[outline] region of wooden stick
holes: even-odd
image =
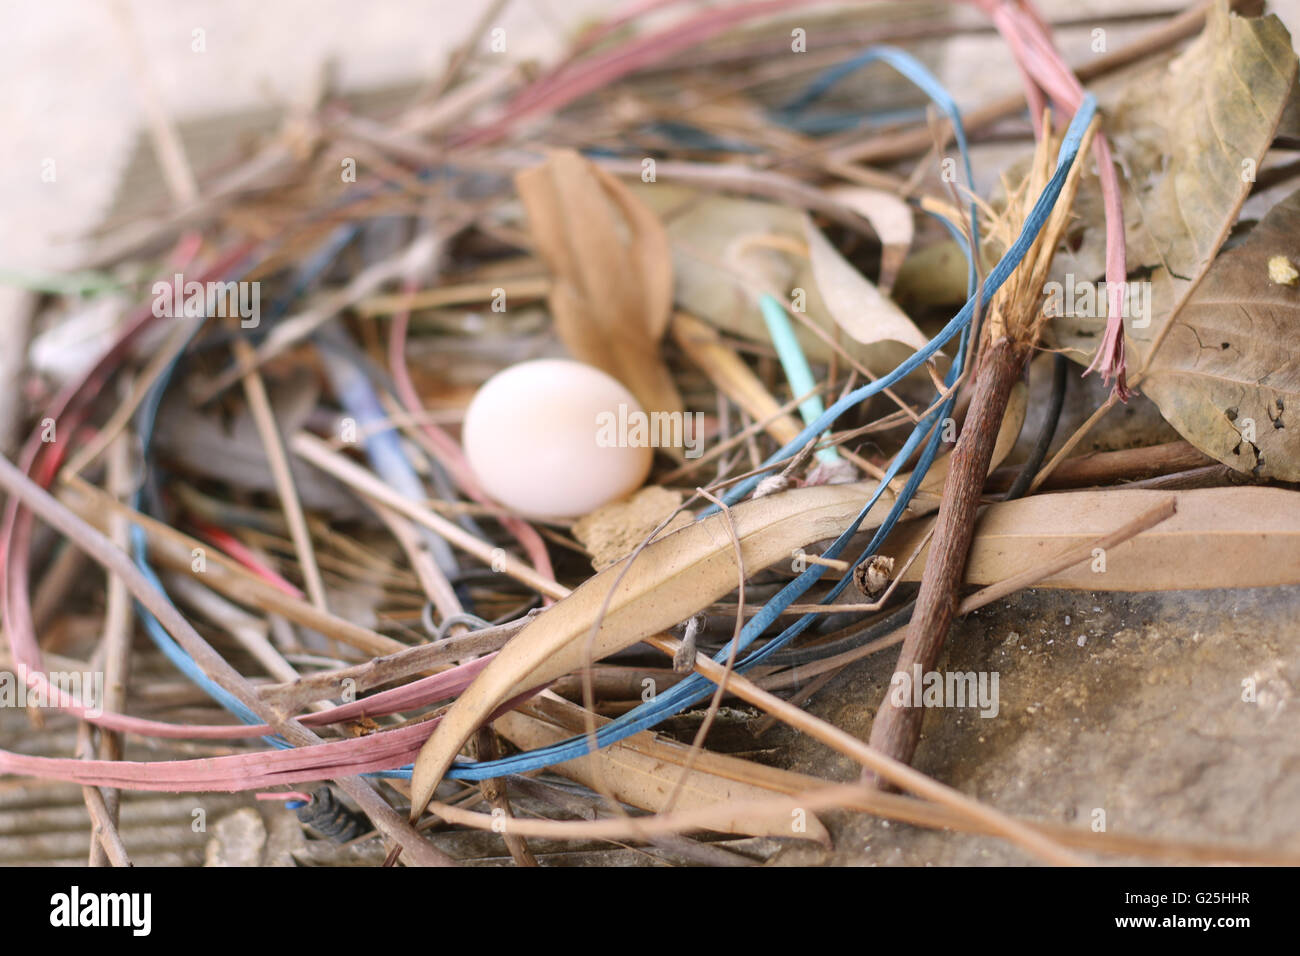
[[[504,778],[489,778],[479,782],[479,788],[484,798],[493,809],[493,815],[507,820],[515,818]],[[491,761],[499,758],[503,753],[492,725],[484,725],[477,730],[470,743],[470,754],[476,761]],[[523,867],[537,867],[538,863],[523,835],[507,831],[501,834],[507,849],[516,865]]]
[[[114,0],[110,7],[119,44],[129,65],[146,119],[153,147],[168,188],[179,207],[183,209],[193,204],[198,198],[199,192],[197,183],[176,124],[168,112],[155,75],[149,66],[156,61],[149,56],[126,0]]]
[[[809,563],[827,567],[842,572],[847,572],[851,567],[850,563],[846,561],[835,559],[830,559],[805,553],[802,557],[802,561]]]
[[[989,346],[980,369],[965,426],[951,457],[951,463],[926,570],[896,670],[910,673],[917,663],[924,672],[932,669],[953,620],[977,516],[981,489],[989,468],[997,435],[1012,389],[1021,373],[1030,349],[1002,337]],[[909,764],[919,739],[924,709],[895,705],[887,694],[874,721],[870,738],[871,747],[891,758]]]
[[[104,629],[101,644],[104,673],[104,698],[99,705],[106,711],[125,712],[127,682],[129,678],[131,641],[133,636],[134,604],[125,585],[119,577],[110,575],[108,579]],[[119,437],[108,447],[108,491],[119,499],[128,496],[132,482],[130,444],[127,438]],[[98,756],[105,760],[122,760],[123,747],[120,735],[106,730],[100,730]],[[92,843],[90,865],[99,866],[111,859],[117,850],[108,843],[114,836],[106,833]],[[97,791],[101,794],[108,823],[115,828],[119,819],[121,795],[116,789],[103,788]],[[118,547],[126,550],[129,543],[129,523],[120,515],[113,515],[109,522],[109,536]],[[84,733],[90,734],[90,727],[83,723]]]
[[[281,505],[301,568],[307,593],[315,606],[324,613],[329,611],[323,579],[316,558],[310,533],[293,478],[290,464],[262,376],[254,364],[256,351],[244,338],[235,338],[233,345],[237,362],[247,370],[243,377],[245,393],[273,475]]]
[[[1181,440],[1157,445],[1106,452],[1097,452],[1064,460],[1045,476],[1037,486],[1042,489],[1081,488],[1113,482],[1137,480],[1213,465],[1216,461],[1185,441]],[[1019,466],[997,469],[990,476],[984,487],[985,493],[1006,491],[1019,473]]]
[[[115,810],[109,807],[105,798],[105,791],[96,786],[86,785],[81,788],[84,801],[92,822],[91,845],[89,866],[103,866],[106,862],[115,867],[128,867],[132,865],[117,827]],[[95,755],[90,723],[80,722],[77,731],[77,756],[81,759],[92,759]]]
[[[499,289],[505,290],[511,302],[524,302],[544,299],[549,293],[553,284],[549,277],[541,276],[443,286],[426,290],[373,296],[357,303],[356,310],[361,316],[369,318],[391,314],[396,312],[420,310],[490,301]]]
[[[304,676],[291,683],[267,685],[259,688],[263,697],[285,713],[294,713],[312,702],[338,696],[345,680],[352,680],[351,689],[357,693],[416,674],[427,673],[442,669],[454,663],[497,651],[525,626],[529,618],[451,637],[437,643],[414,646],[349,667]]]

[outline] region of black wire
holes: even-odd
[[[463,608],[471,608],[474,602],[469,589],[476,584],[490,584],[499,589],[504,585],[518,584],[513,579],[487,568],[462,567],[452,574],[448,574],[447,578]],[[521,617],[542,603],[541,595],[524,585],[518,585],[519,592],[528,598],[524,604],[495,619],[483,622],[480,626],[496,626]],[[434,609],[432,602],[426,601],[422,614],[422,623],[432,639],[441,639],[446,628],[446,621],[437,627],[432,624]]]
[[[1012,500],[1023,496],[1045,459],[1055,434],[1063,407],[1068,379],[1068,360],[1061,352],[1054,355],[1052,389],[1049,401],[1048,413],[1036,442],[1020,472],[1007,493],[1005,500]]]
[[[799,666],[850,651],[879,638],[909,624],[915,604],[914,599],[901,606],[891,614],[862,629],[837,640],[806,647],[780,649],[765,659],[762,663],[783,666]]]
[[[370,831],[372,827],[366,816],[342,803],[329,785],[318,788],[311,796],[310,802],[298,808],[296,812],[300,821],[331,841],[340,844],[348,842]]]
[[[799,666],[848,652],[885,636],[909,623],[915,606],[915,599],[911,599],[888,616],[837,640],[806,647],[780,649],[763,662],[781,666]],[[1063,407],[1068,379],[1068,360],[1060,352],[1054,356],[1052,389],[1046,419],[1029,457],[1004,500],[1011,500],[1023,496],[1041,465],[1052,442]]]

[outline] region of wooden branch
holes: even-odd
[[[983,484],[988,472],[999,428],[1013,387],[1020,376],[1030,349],[1003,337],[987,348],[976,382],[967,419],[951,458],[951,465],[916,606],[895,672],[911,673],[916,663],[924,673],[932,670],[950,628],[958,603],[958,592],[964,576]],[[919,739],[924,710],[918,707],[896,706],[887,694],[876,716],[870,738],[871,747],[890,758],[909,764]]]
[[[1114,482],[1144,479],[1212,465],[1216,461],[1185,441],[1181,440],[1158,445],[1089,454],[1063,460],[1040,485],[1041,489],[1083,488]],[[986,492],[1001,492],[1008,489],[1019,473],[1020,465],[994,470],[983,487]]]

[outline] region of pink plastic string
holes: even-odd
[[[50,683],[44,671],[42,655],[32,622],[28,563],[34,518],[13,499],[7,502],[0,540],[0,608],[3,612],[6,636],[17,672],[32,690],[44,694],[49,704],[105,729],[144,736],[175,739],[233,739],[262,737],[274,732],[268,725],[179,725],[90,708]],[[369,698],[302,717],[303,723],[316,727],[367,716],[383,716],[451,697],[463,691],[492,657],[488,656]],[[58,422],[61,435],[75,434],[88,411],[88,400],[98,393],[139,334],[155,321],[151,308],[143,307],[131,315],[117,340],[82,381],[70,383],[56,398],[47,414]],[[51,483],[70,445],[67,439],[48,445],[34,432],[19,455],[20,467],[44,488]],[[0,772],[31,773],[76,781],[76,765],[88,766],[91,762],[62,758],[34,758],[0,750]],[[204,281],[223,275],[252,250],[245,245],[226,254],[201,276]],[[194,235],[182,236],[172,259],[172,268],[185,268],[199,249]],[[323,763],[324,771],[333,767],[343,774],[356,772],[353,765]],[[287,751],[268,750],[263,755],[275,762]],[[385,755],[372,770],[394,766]],[[384,736],[378,734],[360,739],[363,752],[369,744],[363,742]],[[332,741],[300,750],[329,748]]]
[[[1082,86],[1055,48],[1046,25],[1030,2],[1016,3],[1005,0],[969,0],[988,13],[1011,49],[1026,80],[1027,103],[1041,102],[1040,88],[1064,112],[1076,112],[1084,94]],[[1113,380],[1115,394],[1125,402],[1131,394],[1127,386],[1123,316],[1127,278],[1126,245],[1120,185],[1107,138],[1099,132],[1093,146],[1102,191],[1106,231],[1106,276],[1108,307],[1108,318],[1102,342],[1085,374],[1098,370],[1106,384]],[[1038,116],[1034,115],[1036,134],[1042,136]]]
[[[809,5],[811,0],[758,0],[733,6],[709,10],[655,33],[633,38],[626,43],[578,62],[564,65],[556,72],[535,82],[519,94],[507,107],[504,115],[487,125],[469,131],[452,141],[454,146],[481,145],[503,137],[515,124],[538,113],[558,111],[581,97],[605,87],[620,78],[669,56],[704,42],[735,24],[795,7]]]
[[[28,756],[0,749],[0,772],[63,780],[78,784],[147,791],[185,792],[259,790],[387,770],[413,762],[431,731],[441,720],[442,716],[358,738],[328,741],[305,747],[171,761],[112,761]],[[502,704],[488,719],[495,719],[536,694],[532,689]]]

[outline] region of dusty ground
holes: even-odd
[[[1271,589],[1186,591],[1151,595],[1029,591],[975,612],[955,627],[939,669],[999,672],[999,715],[982,719],[975,710],[933,710],[927,715],[916,767],[1009,813],[1087,826],[1100,808],[1110,831],[1300,850],[1300,624],[1295,613],[1300,587]],[[929,831],[846,814],[829,820],[837,845],[828,855],[793,846],[778,856],[780,863],[898,864],[902,865],[1029,863],[1022,853],[999,840]],[[875,707],[888,685],[894,658],[887,652],[849,667],[815,699],[809,710],[858,736],[868,735]],[[772,731],[789,755],[789,768],[850,779],[857,773],[847,760],[812,741],[781,729]],[[1243,680],[1256,683],[1255,702],[1243,702]]]

